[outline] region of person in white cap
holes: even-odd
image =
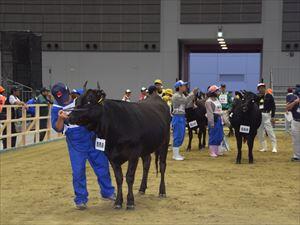
[[[276,123],[275,122],[275,112],[276,108],[274,99],[272,95],[268,93],[266,93],[266,86],[264,83],[260,83],[257,85],[258,93],[259,110],[260,109],[262,113],[262,121],[260,126],[258,130],[258,137],[261,147],[260,151],[263,152],[267,151],[267,144],[265,138],[265,132],[266,132],[271,141],[272,145],[272,152],[275,153],[277,152],[277,142],[275,134],[273,128],[272,124]]]
[[[129,90],[128,88],[125,92],[124,97],[123,95],[122,101],[130,102],[131,92],[130,88]]]
[[[142,87],[141,89],[141,93],[139,97],[139,101],[145,100],[147,97],[147,88],[146,87]]]
[[[172,96],[173,110],[172,114],[173,114],[172,120],[173,136],[173,159],[176,160],[184,160],[184,157],[179,154],[179,150],[184,140],[185,134],[186,122],[185,111],[186,105],[191,103],[194,99],[195,95],[198,91],[196,87],[186,98],[185,93],[187,91],[187,87],[188,83],[181,80],[180,80],[175,83],[174,88],[175,86],[176,93]]]

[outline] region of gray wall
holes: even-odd
[[[124,89],[131,88],[137,95],[141,85],[149,85],[156,78],[160,78],[165,82],[165,86],[171,86],[179,75],[178,56],[178,39],[215,39],[217,30],[219,24],[180,24],[180,0],[165,0],[161,2],[161,29],[160,44],[161,51],[156,53],[109,53],[69,52],[43,52],[43,79],[46,86],[50,85],[49,73],[48,72],[51,67],[53,81],[63,81],[67,83],[72,87],[78,87],[83,81],[87,79],[94,82],[98,79],[111,98],[120,98]],[[270,71],[284,75],[288,73],[295,81],[300,83],[300,56],[299,52],[295,52],[294,57],[290,57],[288,53],[281,51],[282,29],[282,1],[278,0],[264,0],[262,3],[262,23],[258,24],[227,24],[223,25],[224,36],[229,39],[238,39],[263,38],[262,71],[262,76],[268,83]]]

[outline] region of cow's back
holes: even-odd
[[[150,99],[138,103],[131,103],[114,100],[105,100],[104,107],[103,126],[102,130],[106,130],[105,138],[107,143],[108,153],[109,155],[111,150],[117,148],[124,154],[131,154],[131,153],[132,148],[141,148],[137,151],[132,151],[135,154],[144,155],[155,151],[162,145],[169,141],[170,129],[170,116],[169,109],[166,103],[160,99]],[[115,151],[116,157],[119,157]]]

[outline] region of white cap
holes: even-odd
[[[265,83],[259,83],[257,86],[258,89],[260,86],[266,86]]]
[[[146,87],[142,87],[141,90],[142,91],[146,91],[148,89]]]
[[[125,93],[131,93],[131,90],[129,89],[127,89]]]

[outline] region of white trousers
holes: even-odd
[[[262,121],[257,133],[258,135],[259,143],[260,141],[261,148],[267,149],[267,144],[265,138],[265,132],[266,132],[271,141],[272,145],[273,148],[277,148],[277,143],[276,138],[271,122],[271,117],[270,113],[262,113]]]
[[[299,158],[300,160],[300,122],[293,120],[292,121],[292,137],[294,152],[294,156],[295,158]]]

